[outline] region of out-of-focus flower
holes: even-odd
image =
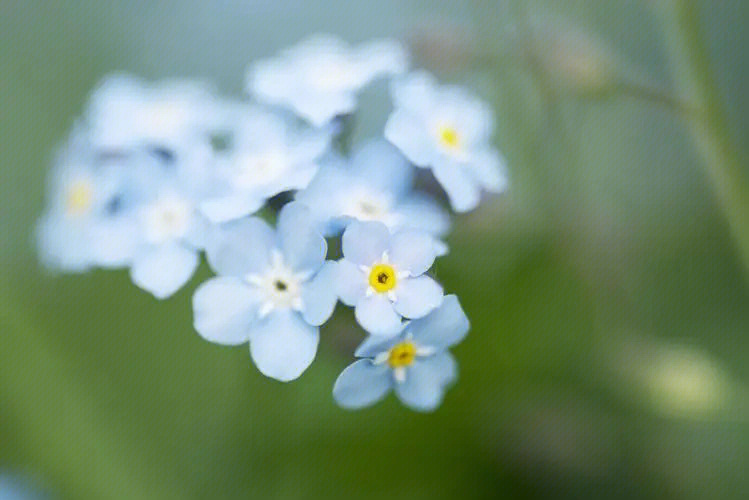
[[[407,69],[407,54],[398,42],[391,40],[374,41],[357,47],[352,47],[336,37],[325,35],[316,35],[283,52],[277,57],[256,62],[249,69],[247,87],[250,93],[263,102],[284,107],[290,109],[316,126],[321,126],[337,116],[351,113],[356,107],[358,92],[377,77],[402,73]]]
[[[420,229],[440,238],[447,232],[450,223],[448,215],[437,202],[426,195],[412,192],[413,169],[406,159],[390,144],[382,140],[375,140],[367,143],[354,152],[348,165],[343,159],[333,159],[323,166],[308,188],[298,193],[296,198],[309,206],[315,219],[319,221],[321,229],[327,236],[335,235],[353,220],[366,221],[378,221],[384,223],[392,233],[405,229]]]
[[[371,334],[393,336],[402,330],[401,318],[421,318],[440,305],[443,299],[443,288],[430,277],[425,275],[434,262],[437,253],[432,236],[423,231],[405,230],[392,235],[382,222],[362,222],[356,221],[349,224],[342,236],[343,259],[337,262],[336,274],[336,289],[343,304],[355,307],[355,316],[360,325]]]
[[[237,122],[233,128],[232,147],[220,155],[214,170],[215,174],[213,194],[201,203],[201,209],[210,220],[221,223],[251,214],[261,208],[267,199],[282,192],[306,187],[317,172],[319,158],[328,150],[332,137],[332,129],[327,127],[313,130],[306,127],[299,127],[284,115],[255,107],[243,107],[241,112],[237,113]]]
[[[325,262],[327,246],[321,234],[316,230],[308,209],[300,203],[293,202],[285,205],[279,216],[277,232],[258,218],[241,219],[222,226],[209,242],[206,251],[209,264],[220,275],[199,286],[193,298],[194,326],[203,338],[219,344],[237,345],[249,341],[252,359],[263,374],[281,381],[297,379],[315,358],[319,337],[319,328],[332,314],[337,299],[333,287],[333,262]]]
[[[390,339],[374,336],[368,338],[357,350],[355,356],[362,358],[349,366],[338,377],[332,393],[340,406],[352,409],[368,406],[380,400],[392,389],[403,403],[414,410],[431,411],[440,405],[446,388],[454,381],[457,375],[456,363],[447,349],[461,341],[467,333],[470,325],[455,295],[447,295],[439,307],[425,317],[409,322],[400,334]]]
[[[461,212],[472,210],[479,204],[481,191],[500,192],[505,189],[507,183],[502,156],[489,144],[494,124],[491,108],[458,86],[438,86],[432,77],[425,72],[415,72],[392,84],[391,89],[395,107],[385,127],[385,137],[402,151],[406,157],[419,167],[430,168],[446,192],[454,210]]]

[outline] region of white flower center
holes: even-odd
[[[151,243],[156,244],[164,243],[170,240],[184,237],[188,230],[190,225],[191,217],[193,211],[192,206],[187,200],[175,195],[172,194],[163,196],[151,204],[144,211],[144,218],[146,239]]]
[[[387,224],[390,214],[390,200],[383,194],[379,194],[364,190],[360,190],[352,193],[343,201],[342,214],[351,217],[361,221],[379,221]]]
[[[246,281],[252,285],[260,289],[264,296],[264,300],[259,312],[260,317],[264,317],[275,309],[288,309],[301,310],[303,306],[302,297],[302,285],[307,277],[303,275],[296,273],[284,262],[282,254],[275,249],[271,256],[271,266],[262,274],[252,274],[245,277]]]
[[[238,158],[237,165],[238,169],[234,179],[235,183],[240,187],[247,188],[270,183],[283,176],[288,171],[289,160],[286,154],[281,151],[273,150],[259,154],[248,154],[242,155]]]
[[[308,83],[312,86],[320,90],[327,91],[342,91],[356,88],[361,84],[359,72],[355,66],[348,60],[340,56],[336,57],[332,56],[323,59],[308,67],[306,77]]]

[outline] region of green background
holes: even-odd
[[[748,49],[749,3],[741,0],[577,0],[481,2],[383,0],[287,1],[80,1],[3,0],[0,10],[0,467],[62,498],[580,498],[745,498],[749,480],[749,280],[683,111],[669,99],[684,89],[669,70],[667,15],[671,3],[696,4],[711,69],[728,116],[727,139],[736,147],[739,170],[749,176],[745,158],[749,136]],[[183,75],[212,80],[224,94],[240,95],[246,65],[321,30],[356,42],[383,36],[399,36],[419,47],[417,63],[438,73],[444,81],[465,83],[494,105],[498,119],[497,144],[506,155],[512,183],[507,195],[488,199],[476,212],[456,217],[449,255],[437,262],[436,275],[449,292],[458,294],[472,323],[472,333],[453,351],[460,364],[460,378],[436,413],[425,415],[403,409],[394,398],[359,413],[338,409],[331,396],[332,384],[363,335],[340,304],[334,321],[324,326],[318,359],[300,379],[287,385],[263,378],[252,365],[246,347],[220,347],[201,340],[191,327],[190,296],[196,285],[210,274],[205,265],[187,288],[162,303],[131,285],[126,271],[54,276],[37,265],[32,228],[43,207],[46,175],[54,151],[83,109],[90,89],[107,73],[122,70],[150,79]],[[366,94],[355,137],[377,134],[389,111],[382,84]],[[608,89],[615,82],[656,91],[648,95]]]

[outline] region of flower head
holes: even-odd
[[[407,66],[407,56],[400,44],[391,40],[376,41],[356,47],[351,47],[340,39],[327,35],[316,35],[285,51],[279,57],[256,62],[249,68],[247,88],[260,101],[290,109],[316,126],[321,126],[339,115],[348,114],[355,109],[358,92],[366,85],[379,76],[404,72]]]
[[[400,334],[389,339],[373,336],[368,338],[357,350],[355,355],[361,359],[348,366],[338,377],[332,393],[340,406],[352,409],[368,406],[380,400],[392,389],[403,403],[413,409],[421,411],[431,411],[441,403],[446,387],[455,380],[457,373],[455,362],[447,349],[461,341],[469,330],[469,323],[455,295],[447,295],[439,307],[423,318],[410,321]]]
[[[193,303],[195,328],[202,337],[214,343],[236,345],[249,341],[251,356],[259,370],[267,376],[283,381],[297,379],[314,359],[319,339],[319,326],[331,316],[337,299],[333,290],[333,263],[324,261],[327,249],[325,240],[316,230],[307,208],[299,203],[293,202],[285,205],[280,214],[276,232],[259,218],[240,219],[220,227],[206,248],[209,264],[220,275],[204,283],[195,292]]]
[[[432,77],[424,72],[414,72],[391,86],[395,107],[385,127],[385,137],[402,151],[405,156],[419,167],[430,168],[446,192],[454,210],[461,212],[472,210],[479,203],[481,191],[500,192],[505,188],[507,182],[503,170],[503,160],[497,151],[490,146],[490,138],[493,128],[493,117],[488,106],[459,87],[449,86],[438,86]]]
[[[342,237],[343,258],[336,264],[336,290],[342,302],[355,308],[355,316],[360,325],[372,335],[395,336],[402,328],[402,318],[418,318],[424,316],[442,303],[443,295],[442,287],[430,277],[424,274],[432,266],[437,253],[433,237],[424,231],[404,230],[392,235],[382,222],[362,222],[356,221],[349,224]]]

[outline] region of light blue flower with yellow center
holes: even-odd
[[[201,203],[201,209],[210,220],[217,223],[227,222],[254,213],[263,206],[268,198],[283,192],[307,187],[319,168],[318,160],[329,148],[332,138],[332,129],[328,127],[317,129],[300,126],[285,115],[253,106],[243,106],[232,128],[232,146],[227,151],[219,153],[214,170],[215,174],[213,194]]]
[[[424,231],[404,230],[392,235],[383,223],[354,221],[348,225],[342,236],[343,258],[336,263],[336,289],[339,297],[344,304],[355,307],[355,316],[360,325],[372,335],[394,336],[402,329],[402,318],[421,318],[440,305],[443,299],[442,286],[425,274],[433,264],[437,253],[433,237]]]
[[[507,184],[503,159],[490,143],[494,125],[492,112],[488,105],[457,86],[439,86],[428,73],[419,70],[391,84],[391,92],[395,107],[386,124],[385,137],[402,151],[407,158],[419,167],[430,168],[445,191],[454,210],[458,212],[470,211],[478,205],[482,190],[495,193],[503,191]]]
[[[325,239],[315,228],[308,209],[298,202],[290,202],[281,210],[275,231],[261,219],[253,217],[234,221],[219,228],[206,247],[208,262],[219,275],[198,287],[193,297],[194,327],[204,339],[220,344],[235,345],[249,342],[252,359],[264,375],[282,381],[297,379],[315,358],[319,339],[319,328],[332,314],[337,299],[334,290],[334,263],[325,261],[327,246]]]
[[[335,37],[328,35],[316,35],[283,52],[278,57],[259,61],[253,64],[248,71],[247,88],[259,101],[291,110],[317,127],[327,123],[337,116],[349,114],[356,108],[358,92],[376,78],[386,75],[400,74],[406,70],[408,64],[406,52],[398,42],[391,40],[380,40],[354,47]]]
[[[449,228],[450,222],[446,211],[429,196],[412,191],[414,172],[413,167],[395,147],[383,140],[374,140],[366,143],[355,151],[348,162],[339,158],[328,160],[306,189],[298,193],[296,199],[308,205],[324,233],[329,236],[335,235],[353,221],[378,221],[384,223],[392,233],[405,229],[415,229],[422,230],[438,238],[444,236]],[[439,247],[445,246],[436,240]]]
[[[355,355],[361,359],[348,366],[339,376],[333,388],[333,395],[338,404],[344,408],[355,409],[369,406],[382,399],[390,390],[394,391],[403,404],[417,411],[432,411],[440,405],[446,388],[456,379],[457,373],[456,363],[447,349],[461,341],[469,331],[469,322],[455,295],[447,295],[439,307],[423,318],[410,321],[400,334],[384,341],[381,337],[370,336],[357,350]]]

